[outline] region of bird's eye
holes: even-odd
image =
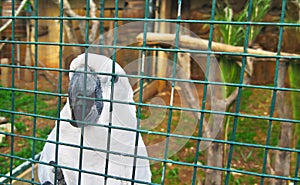
[[[119,76],[114,75],[113,77],[112,75],[112,82],[117,83],[119,79]]]

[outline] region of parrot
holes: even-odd
[[[60,120],[56,122],[54,127],[48,136],[47,141],[41,152],[38,167],[38,178],[42,185],[60,184],[61,185],[71,185],[80,184],[84,185],[99,184],[115,185],[138,184],[147,184],[151,183],[151,175],[150,164],[146,147],[140,133],[136,131],[137,127],[136,108],[133,103],[133,91],[125,72],[122,67],[106,56],[90,53],[84,53],[79,55],[71,62],[69,77],[68,97],[66,102],[60,113]],[[118,127],[127,129],[118,129],[113,127]],[[130,182],[132,178],[135,182]]]

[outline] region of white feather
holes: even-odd
[[[135,147],[136,132],[115,129],[111,129],[111,134],[110,151],[133,155]],[[136,111],[135,106],[126,104],[113,103],[112,126],[115,126],[135,129],[137,126]],[[81,128],[74,127],[68,122],[60,121],[59,128],[57,123],[48,137],[48,141],[56,141],[57,133],[59,129],[59,142],[71,144],[80,146],[81,134]],[[119,155],[109,154],[108,176],[109,175],[130,179],[132,179],[133,157],[127,157],[123,155]],[[108,129],[100,126],[86,126],[84,129],[83,146],[90,147],[94,149],[106,150],[108,134]],[[83,149],[82,169],[88,171],[105,174],[106,153],[98,151]],[[79,169],[80,152],[80,148],[62,145],[58,145],[58,165]],[[114,84],[114,90],[113,99],[126,102],[133,102],[133,93],[127,77],[119,77],[118,82]],[[96,72],[112,73],[112,60],[104,56],[93,54],[88,54],[88,66]],[[139,180],[147,182],[151,182],[151,173],[148,160],[137,158],[137,163],[135,176],[135,180]],[[54,179],[53,166],[39,164],[38,173],[39,179],[42,183],[48,181],[53,183]],[[51,161],[55,161],[56,145],[47,142],[41,154],[40,161],[47,163]],[[81,184],[85,185],[96,184],[104,184],[104,177],[102,176],[85,173],[81,173]],[[97,75],[101,82],[104,99],[110,99],[111,95],[111,76],[105,75]],[[79,172],[62,168],[67,185],[73,185],[78,183],[78,178]],[[101,124],[109,124],[109,114],[110,102],[104,102],[103,110],[98,121]],[[80,66],[85,65],[85,54],[82,54],[72,61],[70,69],[75,70]],[[138,156],[148,157],[145,145],[139,133],[138,152]],[[71,119],[71,112],[68,100],[59,116],[64,119]],[[130,184],[130,181],[125,181],[109,178],[106,184]],[[115,64],[115,72],[118,74],[125,74],[124,70],[117,64]],[[74,75],[70,72],[70,78]]]

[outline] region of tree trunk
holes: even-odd
[[[64,23],[64,29],[68,39],[69,43],[79,43],[78,40],[78,39],[75,32],[74,31],[73,26],[72,28],[72,24],[70,20],[64,21],[65,25]],[[72,53],[76,56],[80,54],[81,52],[81,51],[80,47],[73,46],[72,49],[74,53]]]
[[[211,144],[207,149],[207,155],[206,153],[207,158],[207,160],[206,158],[207,164],[206,165],[214,167],[222,167],[223,165],[223,144],[219,143],[211,143]],[[205,178],[205,185],[221,185],[222,183],[222,176],[223,172],[218,170],[213,170],[209,169],[206,171]],[[222,122],[223,124],[218,126],[221,127],[221,132],[217,135],[215,139],[222,140],[223,140],[223,133],[224,121]],[[212,125],[209,132],[214,132],[214,126],[217,126],[213,124]]]
[[[289,177],[290,171],[290,152],[277,150],[275,151],[274,170],[275,175]],[[281,128],[279,142],[278,146],[280,147],[287,148],[291,148],[291,143],[293,127],[293,123],[285,122],[281,122]],[[279,91],[277,94],[277,100],[276,104],[277,110],[278,113],[280,118],[289,118],[291,117],[289,108],[285,100],[284,93],[284,91]],[[280,63],[278,79],[278,87],[284,87],[284,82],[287,70],[287,63]],[[288,184],[288,181],[280,179],[273,179],[271,182],[272,185],[275,185]]]

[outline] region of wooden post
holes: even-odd
[[[184,78],[187,79],[191,79],[191,62],[190,53],[178,53],[178,62],[182,69],[185,74]]]
[[[4,87],[10,87],[11,85],[11,69],[8,67],[1,67],[1,85]],[[9,64],[9,59],[7,58],[2,58],[1,60],[1,64],[7,64],[5,65]]]
[[[168,61],[167,63],[168,55],[167,53],[162,51],[158,51],[158,57],[160,62],[158,62],[158,68],[157,73],[158,77],[166,77],[167,73],[167,69]],[[167,0],[162,0],[160,9],[161,15],[161,19],[171,18],[171,1]],[[159,29],[160,27],[159,32],[162,33],[170,33],[170,24],[166,22],[160,22]],[[158,84],[158,92],[162,92],[165,88],[167,83],[166,81],[159,81]]]
[[[25,65],[28,66],[32,66],[31,57],[30,46],[27,46],[26,50],[25,61]],[[24,72],[24,80],[27,82],[31,82],[33,79],[33,75],[30,69],[25,69]]]
[[[25,65],[28,66],[32,66],[31,53],[30,49],[31,51],[30,45],[27,45],[26,48],[25,61]],[[25,81],[30,82],[33,80],[33,75],[31,71],[29,70],[31,69],[25,69],[24,74],[24,79]],[[30,29],[30,23],[28,19],[26,26],[27,32],[26,30],[27,34],[27,41],[30,41],[31,36]]]

